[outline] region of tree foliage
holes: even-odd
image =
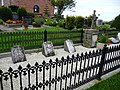
[[[84,22],[84,17],[80,16],[77,16],[76,18],[75,25],[76,23],[76,28],[83,28]]]
[[[13,12],[17,12],[17,11],[19,7],[19,6],[14,5],[10,5],[9,7],[12,11]]]
[[[0,19],[4,20],[2,21],[7,21],[8,19],[12,19],[13,17],[12,16],[12,12],[9,8],[5,7],[0,7]]]
[[[73,0],[50,0],[53,6],[56,7],[57,11],[57,15],[61,16],[64,10],[67,9],[72,9],[70,8],[75,7],[75,1]]]
[[[111,27],[113,27],[117,29],[120,29],[120,13],[115,19],[115,21],[114,19],[111,25]]]
[[[27,10],[26,12],[25,8],[22,7],[18,9],[17,12],[18,15],[20,20],[22,20],[22,17],[27,15]]]

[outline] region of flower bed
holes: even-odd
[[[5,24],[7,27],[21,27],[23,23],[23,21],[21,20],[7,20]]]

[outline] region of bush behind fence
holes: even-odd
[[[120,45],[116,46],[107,48],[109,47],[104,46],[103,50],[91,51],[88,53],[87,51],[84,55],[82,52],[80,56],[78,53],[75,57],[75,55],[72,55],[72,57],[67,56],[67,58],[62,57],[60,60],[57,57],[55,61],[51,60],[50,60],[48,64],[47,62],[43,61],[42,64],[38,64],[37,61],[34,66],[32,66],[29,64],[24,68],[21,66],[19,66],[17,70],[14,70],[10,67],[8,71],[9,72],[2,72],[4,71],[0,70],[0,78],[1,90],[72,90],[92,80],[97,79],[101,79],[101,76],[118,68],[120,68]]]

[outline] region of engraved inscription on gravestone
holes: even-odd
[[[53,47],[53,46],[52,42],[48,41],[46,42],[44,42],[42,48],[42,54],[47,57],[52,56],[56,55],[55,54]]]
[[[22,46],[17,45],[19,46],[15,46],[11,48],[11,52],[13,63],[22,62],[22,61],[26,61],[26,55],[25,57],[24,47]]]
[[[76,52],[76,49],[75,48],[72,40],[66,40],[64,43],[64,50],[70,53]]]

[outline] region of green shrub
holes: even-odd
[[[33,18],[34,20],[34,21],[33,25],[36,26],[41,26],[44,22],[43,18],[37,17]]]
[[[113,27],[117,29],[120,29],[120,13],[115,19],[115,21],[114,19],[111,25],[111,27]]]
[[[59,21],[57,25],[58,26],[64,28],[65,28],[65,23],[64,19],[63,19]]]
[[[23,8],[19,8],[17,11],[17,15],[18,14],[20,20],[22,20],[23,15],[24,16],[27,16],[27,10],[26,12],[25,8],[21,7]]]
[[[67,16],[66,19],[66,28],[70,30],[73,29],[74,29],[74,28],[75,24],[74,26],[75,22],[75,17],[73,16]]]
[[[110,29],[110,25],[108,24],[104,24],[104,25],[99,26],[98,25],[97,30],[109,30]]]
[[[84,24],[84,17],[80,16],[77,16],[76,19],[75,23],[76,25],[77,30],[78,28],[82,28]]]
[[[0,24],[3,24],[4,21],[1,19],[0,20]]]
[[[46,17],[45,19],[45,23],[43,24],[51,26],[56,26],[57,25],[57,21],[53,19]]]
[[[13,17],[12,16],[12,12],[9,8],[5,7],[0,7],[0,19],[4,20],[2,21],[7,21],[8,19],[12,19]]]
[[[103,43],[108,43],[109,39],[108,40],[108,36],[104,35],[100,35],[98,39],[98,42]]]
[[[35,17],[34,13],[27,13],[27,16],[34,17]]]
[[[90,27],[91,27],[92,21],[91,17],[88,17],[87,22],[87,26]]]
[[[10,8],[12,12],[17,12],[17,11],[19,7],[19,6],[14,5],[10,5],[9,8]]]

